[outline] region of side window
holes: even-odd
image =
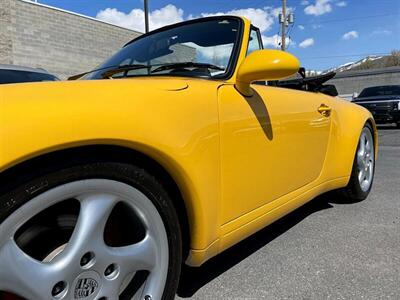
[[[254,51],[263,49],[262,43],[260,40],[260,38],[258,30],[254,27],[251,28],[250,36],[249,45],[248,44],[247,55],[248,55]]]
[[[263,45],[262,43],[261,36],[258,29],[257,28],[252,26],[250,33],[250,38],[246,56],[247,55],[248,55],[254,51],[263,49]],[[254,84],[266,86],[266,82],[264,81],[256,81],[258,82],[254,82]]]

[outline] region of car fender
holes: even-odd
[[[332,107],[331,118],[332,122],[331,131],[331,135],[323,171],[320,175],[327,179],[332,179],[345,177],[349,178],[351,173],[356,150],[358,145],[359,138],[364,125],[368,122],[370,123],[374,131],[375,153],[377,155],[378,136],[376,126],[372,115],[369,111],[362,107],[349,102],[338,97],[335,98],[327,96],[321,94],[321,97],[325,97],[327,102]]]
[[[188,215],[192,249],[204,249],[217,239],[219,226],[218,218],[219,208],[219,140],[216,92],[219,83],[204,80],[169,78],[136,79],[25,84],[12,84],[0,87],[0,172],[27,161],[55,151],[90,145],[110,145],[121,146],[141,152],[155,160],[165,168],[175,180],[183,195]]]

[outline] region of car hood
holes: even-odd
[[[170,77],[160,77],[158,78],[142,78],[110,80],[84,80],[70,81],[48,82],[28,83],[8,84],[0,85],[0,100],[2,105],[17,105],[29,107],[40,106],[44,109],[50,105],[55,109],[54,105],[61,102],[77,106],[83,101],[95,105],[100,102],[104,103],[116,99],[137,100],[149,97],[158,98],[164,93],[178,92],[189,89],[190,82],[197,79]]]
[[[364,101],[372,101],[395,100],[400,100],[400,95],[393,95],[395,96],[389,95],[385,95],[387,96],[381,96],[363,97],[359,97],[353,100],[353,102]]]
[[[148,78],[141,77],[133,79],[103,80],[80,80],[68,81],[46,82],[34,82],[10,84],[1,85],[0,87],[5,93],[17,89],[23,91],[43,91],[62,89],[70,90],[106,88],[114,86],[136,86],[134,87],[142,86],[145,88],[150,86],[154,89],[159,90],[165,90],[169,91],[180,90],[188,88],[188,82],[192,79],[185,80],[185,78],[170,77]]]
[[[175,132],[178,126],[187,126],[184,120],[191,120],[192,130],[209,133],[209,129],[215,125],[217,120],[216,109],[217,88],[224,82],[203,79],[179,77],[169,78],[160,76],[156,78],[136,78],[112,80],[98,80],[16,84],[0,85],[0,166],[15,163],[15,158],[19,159],[54,149],[79,145],[84,145],[114,141],[119,145],[138,145],[154,149],[171,142],[170,132]],[[175,135],[177,145],[182,148],[191,136],[190,130],[182,130],[181,135]],[[7,152],[4,145],[9,145]]]

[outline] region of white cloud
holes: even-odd
[[[107,8],[104,10],[99,11],[96,17],[97,19],[128,28],[142,32],[144,31],[144,11],[141,9],[134,9],[129,13],[127,14],[118,10],[114,8]],[[149,17],[149,25],[152,30],[163,26],[183,21],[183,10],[176,7],[173,5],[169,4],[164,7],[160,9],[150,12]]]
[[[262,35],[262,39],[264,47],[267,48],[279,48],[281,45],[281,36],[280,36],[277,34],[276,34],[272,36],[268,36]],[[287,47],[292,46],[292,47],[296,45],[296,43],[288,37],[285,38],[287,39],[285,39]]]
[[[392,31],[388,30],[375,30],[373,31],[372,31],[371,35],[391,35],[392,33]]]
[[[309,1],[307,0],[302,0],[301,3],[301,5],[306,6],[304,5],[309,5]]]
[[[280,7],[275,8],[271,7],[265,7],[263,8],[250,8],[238,9],[227,11],[223,11],[212,13],[205,12],[198,16],[189,15],[187,19],[191,19],[199,17],[204,17],[218,15],[230,15],[243,16],[247,18],[263,32],[268,31],[277,20],[278,15],[281,11]],[[121,26],[139,31],[144,31],[144,11],[141,9],[134,9],[128,13],[121,12],[115,8],[106,8],[106,9],[99,11],[96,17],[101,20]],[[167,25],[183,21],[184,19],[184,11],[171,4],[157,10],[152,11],[149,15],[150,29],[155,29]],[[295,9],[292,7],[288,7],[288,12],[291,12]]]
[[[305,14],[309,15],[313,15],[317,16],[322,15],[326,13],[328,13],[332,11],[332,7],[330,3],[332,1],[330,0],[315,0],[315,4],[313,5],[306,6],[304,10]]]
[[[342,39],[346,40],[355,39],[359,37],[359,35],[357,31],[351,30],[353,31],[350,31],[346,33],[342,36]]]
[[[305,28],[306,27],[302,25],[298,25],[298,29],[300,30],[304,30]]]
[[[264,32],[270,30],[272,26],[277,20],[279,14],[282,10],[281,6],[274,8],[269,6],[261,8],[253,8],[237,9],[224,12],[203,13],[199,16],[189,15],[189,19],[200,17],[227,15],[243,16],[250,20],[252,24],[259,28],[261,32]],[[290,13],[294,11],[294,7],[287,7],[287,12]]]
[[[314,30],[324,27],[322,25],[318,24],[313,24],[312,27]]]
[[[229,15],[242,16],[247,18],[251,20],[252,24],[259,28],[261,32],[268,31],[272,26],[276,20],[276,16],[279,14],[278,9],[273,9],[269,7],[262,8],[264,9],[258,8],[250,8],[233,10],[225,12],[207,13],[202,13],[200,17],[205,17],[219,15]],[[194,16],[189,16],[192,17]]]
[[[264,36],[263,34],[262,39],[265,48],[271,47],[278,48],[280,46],[280,42],[281,38],[278,34],[276,34],[272,36]]]
[[[213,60],[213,63],[222,65],[224,64],[218,61],[220,61],[226,59],[228,59],[231,55],[233,44],[221,45],[213,47],[203,47],[198,45],[191,42],[189,43],[185,43],[185,45],[193,48],[197,51],[199,52],[205,57],[210,60]]]
[[[304,40],[299,44],[299,47],[304,48],[310,47],[310,46],[314,45],[314,39],[312,38],[308,38]]]
[[[339,7],[346,7],[347,6],[347,2],[345,1],[341,1],[339,2],[338,2],[335,4]]]

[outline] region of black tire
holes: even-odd
[[[400,122],[399,120],[396,124],[396,126],[399,130],[400,128]]]
[[[176,291],[178,286],[182,260],[182,242],[181,231],[176,212],[172,201],[167,193],[156,179],[143,169],[128,164],[109,162],[102,162],[100,163],[89,163],[85,165],[75,166],[66,168],[40,176],[27,181],[0,196],[0,225],[20,207],[32,199],[48,190],[67,183],[85,179],[108,179],[118,181],[130,185],[139,190],[146,195],[157,209],[163,221],[167,233],[169,250],[169,262],[167,279],[163,295],[163,299],[170,300],[175,298]]]
[[[358,179],[357,158],[357,153],[359,149],[359,143],[354,157],[352,170],[350,178],[348,185],[344,188],[340,189],[336,191],[343,201],[348,202],[355,202],[365,200],[369,194],[372,188],[375,169],[375,162],[374,165],[372,179],[372,181],[367,191],[362,191],[360,183]],[[364,130],[365,128],[370,131],[370,132],[374,140],[374,132],[370,124],[366,123],[363,129]],[[374,148],[373,150],[375,150],[375,146]],[[376,157],[375,160],[376,163]]]

